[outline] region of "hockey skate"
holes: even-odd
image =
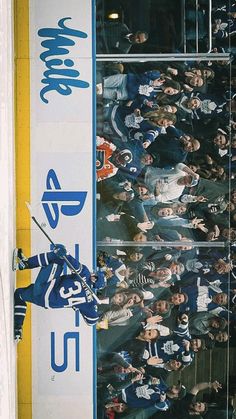
[[[14,339],[16,343],[19,343],[22,339],[22,328],[15,328],[14,331]]]
[[[28,264],[27,262],[28,260],[23,253],[22,249],[20,248],[15,248],[13,252],[12,265],[12,270],[14,271],[19,270],[23,270],[28,268]]]

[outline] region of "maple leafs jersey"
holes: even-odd
[[[181,336],[171,335],[167,337],[162,337],[155,342],[146,343],[146,353],[145,353],[147,358],[156,356],[164,361],[163,363],[167,362],[173,359],[176,359],[180,361],[185,365],[189,365],[193,360],[194,354],[192,351],[186,351],[185,347],[183,343],[183,337]],[[184,337],[187,341],[189,338]]]
[[[144,379],[134,383],[122,391],[122,398],[129,407],[136,408],[147,408],[153,406],[158,410],[164,411],[169,409],[170,403],[167,399],[161,402],[161,396],[166,394],[168,387],[162,380],[157,384],[149,384],[148,380]]]
[[[97,306],[96,302],[90,294],[88,290],[84,288],[79,279],[75,274],[56,276],[46,283],[42,289],[42,294],[34,296],[34,303],[45,308],[71,308],[78,309],[88,324],[91,325],[95,324],[98,320]],[[91,287],[91,273],[85,265],[80,264],[78,271],[79,275],[84,278],[87,284]]]
[[[205,312],[207,311],[220,317],[227,319],[235,320],[236,318],[235,314],[230,311],[225,307],[218,304],[213,301],[213,297],[221,291],[220,289],[216,290],[213,285],[209,283],[206,279],[202,278],[198,278],[196,284],[196,285],[187,286],[181,288],[181,292],[186,294],[188,298],[187,302],[185,302],[179,305],[179,312],[184,313],[189,312],[187,313]]]

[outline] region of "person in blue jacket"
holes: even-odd
[[[185,297],[184,301],[180,303],[179,307],[179,311],[183,313],[209,312],[210,313],[219,316],[219,317],[235,321],[236,319],[236,314],[228,309],[229,297],[226,292],[222,292],[220,288],[214,284],[212,284],[205,279],[198,277],[195,284],[191,284],[191,286],[181,287],[181,295],[184,295]]]
[[[104,78],[103,98],[108,99],[127,100],[131,100],[135,99],[137,95],[144,95],[144,97],[152,97],[154,93],[156,87],[160,86],[165,82],[161,78],[161,72],[153,70],[145,73],[139,74],[130,73],[126,74],[117,74],[109,76]]]
[[[134,408],[144,408],[146,409],[152,406],[154,407],[156,411],[164,411],[169,410],[171,404],[171,400],[174,399],[183,398],[186,393],[185,387],[179,384],[170,387],[161,379],[156,378],[152,377],[148,377],[135,382],[128,387],[122,390],[122,399],[129,407]]]
[[[154,110],[150,110],[144,113],[139,109],[132,106],[110,105],[105,116],[108,121],[114,135],[123,141],[130,141],[137,138],[145,149],[161,134],[166,134],[166,128],[175,124],[176,122],[176,117],[174,113],[166,111],[162,109]]]

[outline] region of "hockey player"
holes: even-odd
[[[27,258],[23,254],[22,249],[15,249],[13,256],[13,270],[18,270],[31,269],[41,267],[35,283],[23,288],[17,288],[15,292],[14,311],[14,334],[17,341],[22,340],[22,328],[26,312],[28,302],[38,305],[46,309],[51,308],[64,308],[71,307],[75,310],[79,310],[88,325],[95,325],[99,318],[97,311],[97,302],[94,297],[73,271],[67,275],[63,275],[64,256],[72,264],[78,274],[85,280],[89,287],[100,288],[104,287],[104,274],[99,271],[96,275],[90,272],[87,267],[68,254],[64,246],[60,245],[56,245],[52,251],[40,254]]]

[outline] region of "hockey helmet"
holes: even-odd
[[[128,149],[124,149],[120,151],[119,151],[116,156],[116,162],[121,166],[125,166],[132,161],[133,157],[133,156],[130,150]]]

